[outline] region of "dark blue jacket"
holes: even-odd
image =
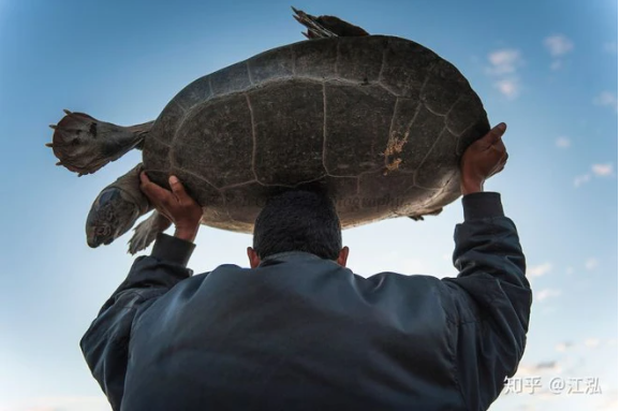
[[[215,410],[485,410],[498,397],[506,379],[515,373],[525,348],[532,296],[525,274],[525,260],[513,222],[503,215],[499,193],[470,194],[463,198],[465,221],[455,228],[454,266],[460,271],[456,279],[382,272],[366,279],[333,262],[300,251],[267,257],[256,270],[225,264],[208,273],[195,275],[185,266],[195,245],[161,234],[150,256],[137,258],[127,278],[107,301],[81,341],[81,347],[94,377],[100,384],[114,410],[132,411]]]

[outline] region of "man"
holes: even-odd
[[[247,248],[251,269],[224,264],[211,272],[193,276],[187,265],[203,211],[185,192],[180,182],[171,176],[172,193],[156,185],[142,175],[142,189],[156,207],[176,225],[175,236],[159,235],[151,255],[137,258],[127,278],[105,304],[80,343],[87,362],[115,410],[484,410],[498,397],[506,378],[514,375],[525,348],[532,296],[525,274],[525,261],[513,222],[504,216],[499,194],[482,192],[485,179],[502,170],[508,156],[501,138],[506,128],[503,122],[467,149],[460,164],[465,222],[456,226],[454,263],[459,272],[457,279],[383,273],[364,279],[345,268],[349,248],[342,248],[339,222],[332,202],[314,193],[293,191],[271,199],[256,220],[253,248]]]

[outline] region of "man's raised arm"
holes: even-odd
[[[483,192],[484,180],[504,168],[508,155],[501,138],[506,128],[505,124],[501,123],[466,150],[461,163],[461,190],[463,194],[464,223],[456,225],[454,237],[455,241],[454,264],[459,271],[457,278],[446,278],[442,280],[450,291],[452,305],[450,311],[455,328],[457,380],[468,407],[473,410],[486,409],[499,395],[507,377],[513,376],[524,352],[529,322],[532,294],[529,283],[525,276],[526,266],[515,223],[504,215],[500,194],[493,192]]]
[[[128,346],[133,322],[143,311],[178,283],[192,275],[192,271],[186,267],[195,246],[193,242],[199,227],[202,210],[185,192],[179,180],[171,176],[172,193],[149,181],[146,175],[142,175],[142,190],[160,213],[175,223],[176,229],[174,237],[159,233],[150,256],[143,256],[136,259],[127,277],[103,306],[79,343],[90,370],[106,395],[114,411],[121,409],[128,358]]]

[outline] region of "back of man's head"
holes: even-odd
[[[314,254],[324,259],[336,260],[342,247],[342,241],[340,223],[334,204],[328,197],[316,192],[300,190],[292,190],[271,198],[259,214],[255,222],[253,242],[253,248],[261,259],[277,253],[292,251],[302,251]]]

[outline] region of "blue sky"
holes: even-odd
[[[110,246],[92,250],[85,243],[84,224],[90,205],[101,189],[140,161],[140,152],[132,152],[93,175],[80,178],[54,164],[56,160],[44,144],[52,139],[48,125],[62,118],[62,108],[86,112],[102,120],[128,126],[154,119],[176,92],[194,79],[268,49],[301,40],[300,27],[290,16],[290,2],[161,2],[0,0],[0,118],[3,152],[0,212],[4,217],[0,259],[0,411],[109,410],[104,397],[82,359],[77,343],[105,300],[124,278],[133,260],[126,252],[127,235]],[[374,33],[398,35],[426,45],[458,67],[480,95],[493,125],[505,120],[509,127],[504,139],[511,157],[504,171],[486,184],[487,191],[501,191],[506,213],[518,225],[535,297],[527,349],[518,375],[524,385],[540,377],[542,389],[502,395],[491,410],[548,410],[617,409],[617,296],[617,198],[618,108],[617,2],[610,0],[584,1],[572,0],[504,2],[480,1],[300,1],[293,5],[313,14],[335,14]],[[416,223],[408,219],[392,220],[344,231],[344,241],[351,247],[350,268],[366,276],[385,269],[410,274],[457,275],[450,261],[454,225],[463,219],[459,200],[437,217]],[[203,227],[190,266],[199,273],[226,262],[247,265],[244,251],[252,237]],[[568,385],[580,383],[576,391],[585,391],[587,377],[595,378],[602,394],[568,393]],[[554,378],[563,380],[567,386],[560,394],[551,394],[548,387]]]

